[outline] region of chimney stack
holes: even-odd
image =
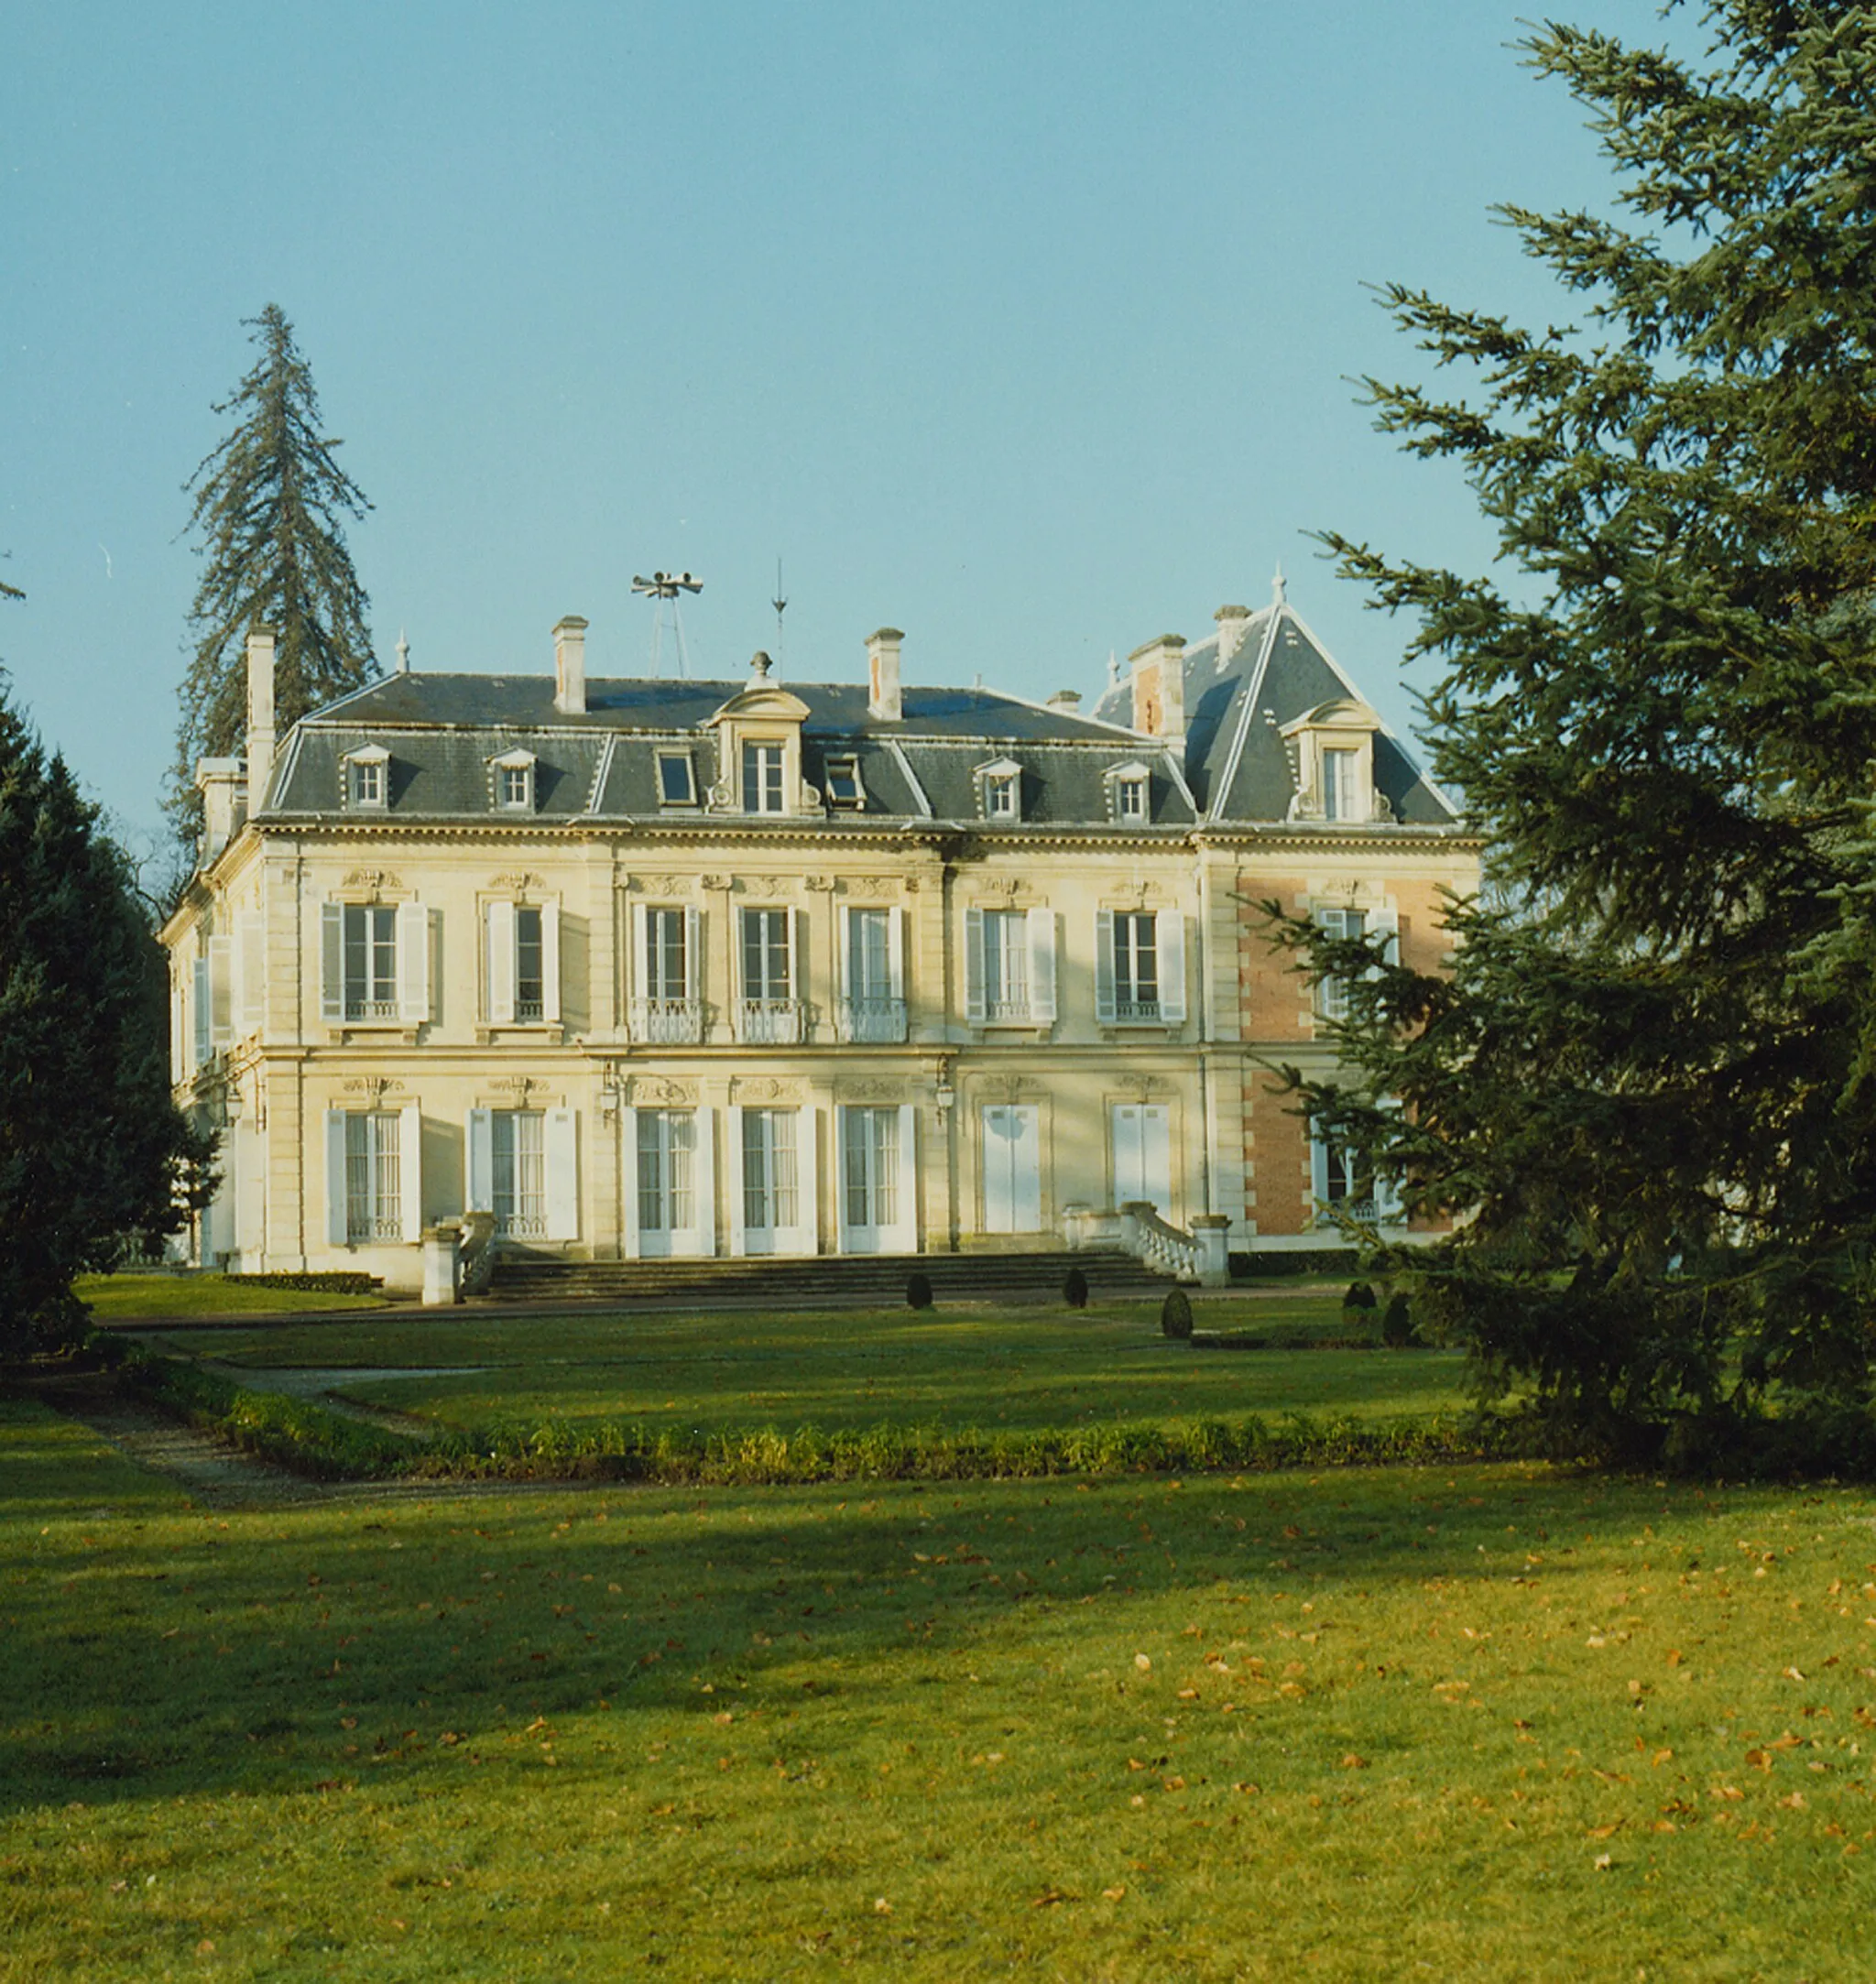
[[[250,812],[258,812],[265,802],[275,754],[276,739],[276,629],[263,624],[250,627],[245,646],[246,684],[246,744],[248,805]]]
[[[1176,745],[1183,741],[1186,727],[1183,664],[1184,638],[1177,634],[1164,634],[1130,654],[1133,714],[1132,727]]]
[[[1213,616],[1218,627],[1217,646],[1218,661],[1223,664],[1233,659],[1242,647],[1250,616],[1250,610],[1244,605],[1228,604],[1220,606]]]
[[[584,714],[587,711],[584,653],[584,638],[588,621],[577,616],[565,616],[554,628],[556,684],[555,707],[562,714]]]
[[[869,663],[869,689],[868,715],[878,721],[899,722],[903,718],[900,674],[900,646],[905,637],[901,630],[883,627],[867,638]]]
[[[1081,692],[1073,689],[1064,689],[1055,692],[1049,697],[1045,705],[1049,710],[1068,715],[1077,714],[1082,699]]]

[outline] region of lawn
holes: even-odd
[[[282,1314],[320,1311],[382,1310],[384,1297],[254,1286],[220,1276],[125,1273],[78,1277],[73,1292],[88,1304],[100,1324],[147,1317]]]
[[[1056,1308],[844,1311],[793,1315],[636,1314],[534,1318],[459,1315],[327,1322],[265,1330],[163,1333],[161,1346],[214,1358],[263,1388],[310,1369],[348,1399],[469,1429],[551,1418],[576,1427],[604,1422],[724,1432],[862,1429],[887,1423],[1007,1431],[1215,1417],[1347,1416],[1374,1423],[1424,1420],[1461,1410],[1460,1358],[1454,1353],[1323,1350],[1199,1351],[1162,1336],[1151,1303],[1079,1312]],[[1342,1328],[1337,1293],[1285,1295],[1201,1304],[1201,1327],[1318,1335]]]
[[[1876,1792],[1876,1506],[1862,1491],[1674,1488],[1521,1466],[845,1489],[507,1491],[209,1510],[34,1406],[0,1404],[0,1605],[7,1672],[0,1761],[0,1978],[378,1979],[1031,1975],[1063,1978],[1820,1979],[1866,1975]]]

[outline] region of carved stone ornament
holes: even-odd
[[[897,895],[901,888],[913,886],[890,876],[859,876],[846,878],[841,885],[844,893],[852,899],[865,900],[890,899]]]
[[[633,891],[643,895],[668,898],[686,896],[691,892],[695,878],[688,875],[657,874],[640,873],[629,877],[627,885]],[[712,886],[713,878],[704,878],[705,887]]]
[[[791,899],[795,893],[796,882],[792,877],[769,876],[745,876],[737,878],[735,885],[737,892],[751,898],[766,899]]]
[[[521,871],[497,875],[492,878],[488,888],[494,891],[517,894],[531,889],[542,889],[546,886],[543,878],[532,872]]]
[[[378,894],[387,889],[401,890],[404,886],[399,876],[387,871],[369,869],[356,869],[345,875],[342,887],[348,890],[367,889]]]
[[[400,1080],[380,1076],[357,1076],[347,1079],[343,1085],[344,1093],[364,1096],[370,1106],[376,1107],[386,1094],[402,1092],[405,1086]]]
[[[801,1093],[800,1083],[767,1076],[736,1078],[733,1085],[735,1097],[739,1104],[798,1100]]]
[[[821,875],[809,875],[804,879],[804,885],[809,891],[815,893],[832,893],[835,888],[834,878]]]
[[[842,1100],[853,1102],[902,1102],[905,1098],[903,1082],[887,1079],[857,1079],[842,1082],[837,1085],[837,1093]]]
[[[530,1095],[538,1091],[545,1090],[548,1085],[545,1082],[524,1074],[496,1078],[490,1085],[495,1089],[516,1096],[524,1103]]]
[[[693,1082],[660,1077],[634,1077],[630,1083],[631,1101],[637,1106],[694,1104],[697,1099],[697,1085]]]
[[[732,887],[733,878],[723,874],[704,874],[700,878],[701,885],[705,890],[726,891]]]

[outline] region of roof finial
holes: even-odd
[[[399,637],[396,649],[398,659],[398,672],[407,675],[409,671],[409,645],[401,627]]]
[[[1275,571],[1272,584],[1272,605],[1277,607],[1286,604],[1286,583],[1280,562]]]
[[[1110,649],[1107,663],[1107,682],[1110,689],[1118,686],[1119,680],[1119,668],[1116,650]]]

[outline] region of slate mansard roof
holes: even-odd
[[[984,814],[979,771],[1005,760],[1020,766],[1020,827],[1068,829],[1115,825],[1115,773],[1143,766],[1148,773],[1148,828],[1187,830],[1203,823],[1278,824],[1292,817],[1296,771],[1281,727],[1328,702],[1360,696],[1290,608],[1280,601],[1251,617],[1238,649],[1220,660],[1218,635],[1184,650],[1187,735],[1183,750],[1132,728],[1131,687],[1123,676],[1086,715],[981,688],[904,686],[899,721],[871,717],[862,684],[773,682],[807,706],[802,727],[802,779],[825,795],[830,758],[856,761],[865,806],[826,810],[829,826],[978,822]],[[410,672],[387,675],[302,720],[284,741],[263,811],[278,822],[362,817],[346,801],[346,759],[358,751],[387,753],[385,806],[369,816],[414,823],[515,824],[515,813],[497,805],[495,759],[519,750],[534,760],[533,819],[544,823],[701,820],[718,826],[743,817],[710,810],[706,793],[736,769],[718,763],[717,713],[751,686],[750,681],[592,679],[583,713],[557,711],[551,674],[486,675]],[[1385,731],[1374,738],[1375,779],[1399,822],[1450,829],[1457,816]],[[685,809],[660,803],[659,755],[689,754],[698,804]],[[802,825],[803,815],[759,815],[763,826]]]

